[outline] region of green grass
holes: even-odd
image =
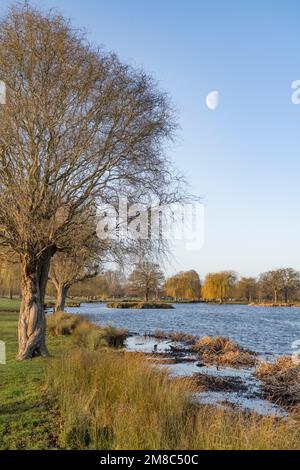
[[[31,361],[19,362],[15,359],[17,351],[17,331],[18,315],[14,313],[8,313],[0,312],[0,339],[6,343],[6,365],[0,365],[0,449],[43,449],[56,447],[59,422],[57,412],[50,403],[45,393],[44,366],[46,359],[36,358]],[[68,338],[64,337],[48,338],[48,346],[51,354],[58,355],[65,349]]]
[[[18,312],[20,307],[20,299],[16,299],[0,298],[0,312]]]
[[[50,359],[36,358],[30,361],[19,362],[15,360],[18,346],[17,339],[18,313],[3,312],[4,306],[8,306],[12,310],[18,307],[17,302],[6,299],[1,299],[0,306],[0,339],[6,343],[6,365],[0,365],[0,449],[51,449],[58,448],[58,439],[61,424],[60,415],[56,405],[48,397],[45,385],[45,365]],[[74,348],[74,338],[69,335],[48,335],[47,340],[47,345],[52,358],[58,357],[67,350]],[[106,346],[123,335],[121,330],[105,328],[105,334]]]

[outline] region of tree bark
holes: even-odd
[[[277,304],[278,298],[278,293],[276,287],[274,290],[274,303]]]
[[[59,285],[56,285],[57,295],[55,309],[55,313],[59,311],[64,311],[65,305],[66,300],[68,291],[69,288],[66,286],[61,284],[57,284]]]
[[[38,258],[27,254],[21,257],[22,275],[21,287],[22,293],[22,298],[20,310],[18,330],[19,348],[17,359],[20,360],[30,359],[36,356],[48,356],[46,344],[46,319],[44,309],[44,302],[46,286],[47,282],[51,256],[51,251],[47,250],[43,255]]]

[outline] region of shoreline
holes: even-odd
[[[213,406],[220,406],[226,409],[234,409],[246,412],[255,412],[261,415],[267,415],[280,417],[287,416],[288,411],[285,407],[281,407],[266,398],[263,389],[263,383],[254,374],[261,357],[254,353],[257,358],[257,363],[249,365],[236,365],[232,364],[220,365],[214,362],[204,361],[193,352],[191,345],[191,336],[174,332],[174,338],[168,334],[157,334],[146,333],[142,335],[130,334],[125,343],[126,348],[129,352],[133,352],[144,355],[148,360],[156,365],[167,368],[173,378],[189,377],[195,385],[194,394],[196,401],[201,404],[209,404]]]
[[[25,363],[19,363],[15,358],[17,347],[17,314],[0,312],[2,337],[7,343],[8,363],[0,372],[3,386],[0,390],[0,398],[4,407],[9,406],[10,414],[0,415],[0,426],[5,426],[6,430],[1,448],[11,449],[19,446],[24,449],[37,449],[56,449],[73,448],[72,435],[81,448],[87,448],[86,440],[82,441],[82,425],[86,426],[84,435],[95,440],[93,415],[100,415],[94,407],[82,422],[82,412],[85,402],[108,410],[113,406],[110,425],[123,433],[128,424],[128,418],[139,423],[136,432],[140,437],[140,429],[147,427],[147,432],[154,436],[168,436],[169,428],[160,427],[157,435],[157,426],[164,426],[165,422],[181,423],[176,429],[178,444],[172,444],[173,448],[181,448],[182,416],[197,417],[198,425],[191,427],[188,420],[183,435],[184,439],[195,432],[194,446],[208,449],[213,446],[220,448],[256,448],[258,435],[261,448],[289,446],[298,446],[298,441],[292,441],[289,434],[295,425],[293,419],[280,419],[282,415],[253,412],[250,407],[242,408],[238,402],[224,400],[220,403],[206,401],[208,396],[224,392],[236,397],[247,394],[248,405],[254,399],[255,392],[249,394],[236,374],[243,370],[213,366],[209,367],[215,374],[208,374],[208,366],[204,364],[194,365],[201,358],[191,358],[192,351],[188,352],[194,338],[176,333],[177,344],[162,339],[169,347],[168,356],[156,354],[161,351],[159,344],[155,355],[152,346],[148,354],[100,346],[99,351],[90,350],[90,342],[75,346],[73,334],[49,336],[47,340],[52,359],[37,358]],[[112,443],[90,441],[95,448],[122,448],[133,445],[129,437],[125,444],[117,440]],[[191,370],[196,367],[197,375],[193,378],[185,373],[177,375],[172,372],[172,368],[183,368]],[[121,419],[124,413],[118,414],[118,405],[122,411],[127,402],[127,395],[131,404],[125,419]],[[90,329],[81,329],[80,334],[94,333],[98,329],[94,326]],[[155,428],[150,424],[156,409],[158,414]],[[265,425],[272,430],[272,441],[265,432]],[[147,442],[138,444],[138,449],[149,448]],[[162,450],[166,445],[157,440],[156,447]],[[104,425],[101,418],[97,425],[100,432]],[[216,432],[215,424],[218,420],[221,434]],[[203,401],[196,399],[201,388]],[[30,374],[19,374],[25,368]],[[150,408],[144,406],[145,400],[151,404]],[[167,421],[162,417],[161,412],[166,413]],[[158,338],[153,338],[154,344],[158,344]],[[140,335],[137,342],[141,345]],[[181,349],[179,339],[183,342]],[[114,390],[113,395],[108,390]]]

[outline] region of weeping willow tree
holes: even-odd
[[[232,271],[225,271],[221,272],[215,273],[210,273],[206,276],[202,290],[202,295],[203,299],[211,301],[212,300],[216,300],[222,302],[230,297],[232,293],[237,277],[236,273]]]
[[[167,279],[164,286],[164,293],[168,296],[172,297],[176,300],[184,299],[191,300],[199,300],[201,293],[201,284],[199,276],[197,272],[192,270],[185,272],[181,272]]]
[[[21,272],[20,265],[17,258],[11,253],[7,253],[4,249],[0,254],[0,295],[11,299],[15,296],[20,296],[20,290]]]

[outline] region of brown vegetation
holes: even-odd
[[[47,334],[54,336],[67,335],[71,335],[80,323],[87,322],[83,316],[70,314],[63,312],[56,312],[55,314],[47,316]]]
[[[72,335],[72,342],[74,346],[87,349],[94,351],[105,346],[118,348],[123,347],[127,334],[125,330],[116,328],[110,326],[106,327],[100,327],[88,321],[84,316],[65,313],[66,312],[58,312],[47,317],[47,331],[49,335],[57,336],[64,335]]]
[[[71,286],[87,279],[93,278],[97,276],[99,269],[100,260],[102,261],[106,255],[107,247],[104,241],[100,241],[96,234],[96,217],[93,210],[85,218],[86,222],[85,226],[79,231],[73,232],[73,239],[70,238],[67,252],[60,252],[55,254],[51,261],[49,277],[56,289],[56,300],[55,311],[58,312],[64,310],[68,293]]]
[[[271,400],[281,405],[290,406],[298,405],[300,402],[300,366],[294,362],[292,356],[281,356],[273,363],[265,362],[261,362],[256,369],[256,375],[263,383],[263,389],[266,396]]]
[[[149,301],[150,297],[154,298],[158,298],[159,290],[164,280],[164,276],[159,265],[155,263],[147,261],[141,261],[135,265],[134,269],[130,275],[128,280],[127,291],[129,295],[142,297],[147,302]]]
[[[245,391],[247,388],[243,381],[240,377],[223,376],[213,376],[208,374],[202,373],[193,375],[193,382],[199,389],[199,391],[231,391],[238,392]]]
[[[253,353],[246,350],[233,341],[226,337],[217,336],[215,337],[205,336],[196,342],[193,347],[193,350],[198,353],[202,361],[208,363],[220,365],[229,365],[234,367],[251,366],[255,364],[255,358]]]
[[[153,333],[146,333],[147,336],[153,337],[158,339],[162,339],[169,340],[176,342],[182,342],[188,345],[194,344],[197,339],[195,336],[182,332],[165,332],[161,330],[157,330]]]
[[[261,417],[255,414],[226,411],[220,407],[204,406],[197,406],[191,403],[190,398],[191,383],[187,380],[171,380],[166,372],[151,366],[142,356],[135,354],[112,352],[94,352],[78,351],[68,355],[47,361],[47,377],[48,391],[57,401],[62,422],[58,438],[61,448],[76,449],[133,449],[194,450],[211,449],[298,449],[300,440],[299,426],[297,421],[290,419],[279,419],[271,417]]]

